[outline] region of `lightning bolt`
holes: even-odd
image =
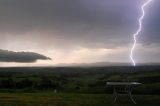
[[[133,66],[136,66],[136,63],[133,57],[133,52],[135,48],[137,42],[137,38],[136,37],[138,36],[142,29],[142,21],[145,15],[145,10],[144,10],[147,5],[152,1],[154,0],[147,0],[141,7],[142,14],[139,19],[138,21],[139,23],[139,27],[137,31],[133,34],[133,38],[134,42],[130,52],[130,57],[131,61],[133,64]]]

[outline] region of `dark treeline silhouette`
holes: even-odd
[[[53,81],[46,77],[42,77],[44,78],[41,78],[41,80],[37,82],[38,81],[33,81],[27,78],[23,79],[25,80],[15,81],[11,78],[0,80],[0,88],[2,89],[6,88],[11,89],[20,89],[27,88],[31,88],[36,90],[37,88],[37,90],[48,89],[62,89],[62,87],[58,83]]]

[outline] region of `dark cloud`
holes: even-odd
[[[160,42],[160,29],[159,31],[160,25],[160,11],[159,13],[160,7],[160,1],[158,0],[153,0],[152,4],[149,7],[149,9],[147,9],[146,17],[144,19],[143,25],[144,27],[142,32],[140,36],[138,37],[140,38],[139,42],[143,44],[149,44],[156,43],[160,43],[159,40]]]
[[[1,13],[0,22],[0,32],[2,37],[5,33],[10,34],[8,38],[6,38],[9,42],[13,40],[12,38],[19,39],[24,42],[25,41],[36,42],[39,47],[46,46],[46,47],[54,45],[56,47],[76,46],[91,47],[109,47],[111,48],[121,46],[128,44],[132,42],[132,35],[139,25],[137,20],[141,13],[140,8],[141,4],[146,0],[118,0],[120,1],[114,0],[0,0],[0,15]],[[144,30],[138,43],[145,43],[149,44],[154,43],[159,43],[160,38],[159,37],[160,31],[159,33],[160,20],[159,22],[160,17],[159,13],[160,1],[156,0],[152,3],[152,6],[150,5],[144,21],[145,27],[144,25]],[[42,33],[44,34],[34,34],[36,33],[25,34],[32,31],[43,32],[48,32],[51,34]]]
[[[5,50],[0,50],[0,62],[16,62],[25,63],[36,62],[38,60],[50,60],[50,58],[40,54],[32,52],[16,52]]]
[[[39,45],[48,45],[48,43],[42,44],[43,41],[51,40],[55,43],[50,42],[55,45],[62,45],[68,46],[72,45],[79,46],[84,46],[93,47],[95,41],[99,46],[108,45],[116,46],[123,42],[128,43],[128,39],[132,30],[131,25],[135,26],[136,17],[133,17],[138,15],[137,7],[135,9],[133,4],[137,5],[137,1],[135,2],[130,1],[126,0],[121,0],[121,2],[117,3],[117,0],[101,0],[103,1],[95,0],[68,0],[70,1],[62,0],[6,0],[2,0],[0,3],[0,15],[1,13],[0,22],[0,31],[4,33],[11,33],[11,37],[23,38],[25,36],[24,33],[30,32],[35,30],[43,32],[46,31],[53,33],[46,37],[46,35],[34,35],[35,39],[31,40],[35,42],[39,42]],[[55,40],[55,33],[58,39],[57,44]],[[118,41],[114,41],[111,39],[120,39]],[[60,40],[65,39],[65,42]],[[136,14],[130,14],[134,12]],[[34,37],[31,34],[30,37]],[[117,38],[117,36],[121,36],[119,37]],[[58,43],[61,42],[61,44]],[[72,44],[69,43],[72,42]],[[108,46],[106,47],[112,47]]]
[[[0,49],[16,51],[35,51],[38,53],[43,53],[53,58],[54,58],[52,54],[57,55],[56,59],[59,60],[58,56],[62,58],[62,62],[65,57],[72,57],[75,52],[80,48],[95,49],[105,49],[103,48],[114,50],[118,48],[130,48],[132,42],[133,44],[133,38],[132,34],[138,29],[138,19],[141,14],[141,10],[140,6],[147,0],[0,0]],[[147,13],[143,21],[143,30],[138,37],[137,42],[144,47],[150,50],[151,48],[155,49],[149,53],[151,58],[157,57],[159,52],[155,51],[154,50],[158,50],[157,47],[159,47],[160,42],[160,11],[160,0],[154,0],[146,9]],[[32,53],[25,52],[19,53],[6,51],[5,55],[10,53],[19,55],[18,61],[22,62],[19,58],[25,56],[21,54],[30,54],[24,61],[33,62],[39,59],[47,59],[47,57]],[[117,57],[119,56],[122,57],[120,53],[117,50],[117,56],[111,57],[110,60],[123,61],[123,59]],[[9,56],[10,60],[16,56]],[[146,59],[149,57],[145,55]],[[145,54],[143,53],[136,53],[139,54]],[[151,45],[156,45],[152,47]],[[33,56],[32,58],[31,54],[35,56]],[[104,60],[107,58],[105,56]],[[96,60],[100,58],[94,59]],[[148,51],[144,52],[147,53]]]

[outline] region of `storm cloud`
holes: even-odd
[[[50,60],[50,58],[40,54],[32,52],[16,52],[5,50],[0,50],[0,62],[16,62],[25,63],[36,62],[38,60]]]
[[[130,43],[132,38],[131,34],[137,29],[138,24],[137,20],[141,12],[140,7],[144,0],[141,1],[137,0],[120,0],[118,3],[117,0],[66,0],[21,0],[0,0],[0,15],[1,13],[0,22],[0,28],[1,36],[8,34],[7,40],[11,40],[17,37],[22,41],[29,41],[31,40],[38,43],[39,46],[51,46],[48,44],[52,44],[56,47],[70,46],[97,47],[110,47],[110,48],[119,46],[123,46]],[[159,2],[158,0],[153,3],[154,4],[154,8],[148,10],[148,14],[144,21],[145,23],[143,35],[139,42],[142,43],[158,43],[159,35],[159,31],[157,27],[160,26],[160,16],[158,11],[160,6],[159,7]],[[155,17],[156,15],[156,19],[151,17]]]
[[[90,59],[95,58],[89,62],[102,61],[125,61],[122,59],[122,51],[125,47],[124,53],[126,53],[124,58],[126,58],[125,62],[129,61],[128,57],[130,48],[133,42],[133,38],[132,34],[138,29],[138,19],[141,14],[141,5],[147,0],[0,0],[0,49],[15,51],[32,51],[38,53],[42,53],[52,58],[56,59],[56,63],[67,62],[86,62]],[[140,44],[140,48],[149,49],[149,51],[154,44],[155,51],[149,52],[151,58],[155,56],[156,58],[160,54],[156,50],[160,44],[160,29],[160,0],[154,0],[146,9],[147,13],[143,21],[143,30],[138,37],[137,42],[138,43],[137,48],[138,48]],[[144,60],[148,58],[142,50],[137,49],[136,53],[144,55],[141,61],[150,61],[148,60]],[[109,52],[110,55],[107,54],[108,50],[113,52]],[[157,61],[154,57],[152,61]],[[88,60],[85,60],[87,56]],[[47,65],[49,63],[45,61]]]

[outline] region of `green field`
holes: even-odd
[[[135,106],[130,100],[127,96],[120,96],[114,105],[112,95],[113,90],[112,87],[106,86],[106,81],[136,81],[142,83],[142,85],[138,86],[133,89],[133,96],[137,103],[137,106],[160,106],[160,66],[149,66],[147,67],[138,67],[131,72],[132,67],[98,67],[84,68],[76,67],[72,68],[66,67],[52,68],[54,67],[48,68],[49,67],[43,68],[13,68],[0,68],[0,106]],[[57,93],[54,93],[56,88]]]
[[[124,97],[122,96],[118,99],[117,103],[114,104],[112,100],[112,96],[107,94],[74,94],[68,93],[70,94],[65,93],[55,94],[51,92],[43,92],[39,93],[0,93],[0,106],[135,106],[125,95]],[[136,106],[159,106],[160,102],[160,96],[156,95],[134,95],[135,101],[136,99],[137,104]]]

